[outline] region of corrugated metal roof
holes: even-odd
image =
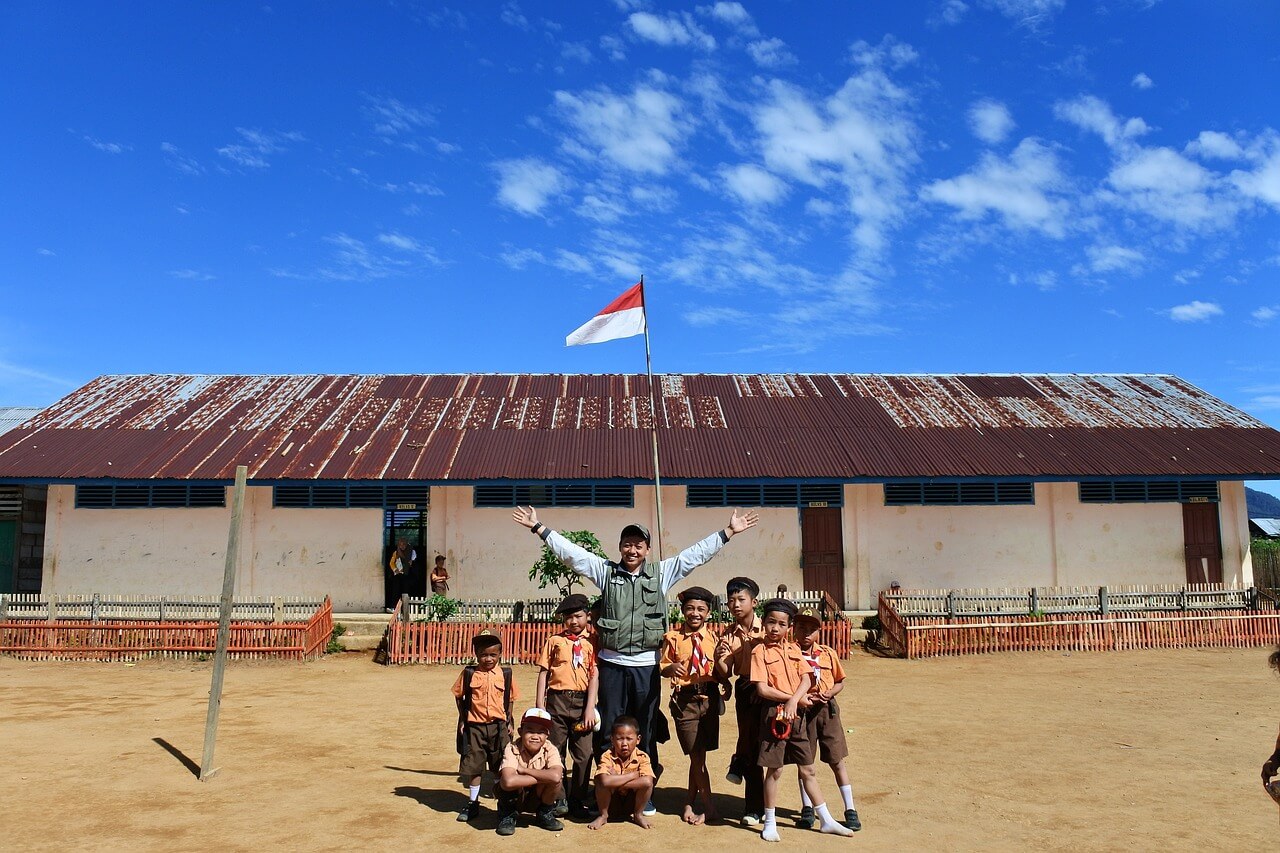
[[[1280,538],[1280,519],[1274,518],[1254,518],[1250,517],[1249,522],[1254,525],[1266,536],[1272,538]]]
[[[247,464],[254,479],[486,480],[491,479],[646,479],[652,476],[649,387],[645,375],[104,376],[96,379],[0,438],[0,478],[72,479],[117,478],[230,479],[237,464]],[[1280,433],[1174,375],[894,375],[820,374],[734,375],[687,374],[655,376],[663,475],[673,479],[1162,476],[1280,476]]]
[[[42,411],[39,407],[0,407],[0,435],[20,425]]]

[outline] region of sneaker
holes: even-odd
[[[569,805],[566,798],[563,796],[558,799],[554,805],[554,817],[563,817],[569,814]]]
[[[459,813],[457,817],[457,822],[469,822],[477,818],[479,814],[480,806],[478,800],[468,801],[468,804]]]
[[[538,827],[551,831],[560,831],[564,829],[564,824],[555,815],[557,804],[550,804],[552,805],[539,807],[533,822]]]
[[[856,809],[847,809],[845,813],[843,824],[847,828],[856,832],[863,828]]]
[[[505,812],[500,816],[496,830],[496,834],[500,836],[510,836],[514,834],[517,826],[517,815],[516,811],[513,810]]]
[[[815,809],[811,806],[803,806],[796,822],[796,827],[802,829],[812,829],[815,824]]]
[[[650,798],[641,813],[645,816],[652,816],[657,814],[657,810],[652,800]]]
[[[753,827],[761,825],[762,821],[761,817],[757,814],[751,813],[746,813],[742,819],[742,825],[748,827]]]

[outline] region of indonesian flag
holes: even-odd
[[[645,332],[646,324],[643,295],[643,283],[638,283],[618,297],[595,316],[566,337],[566,346],[596,343],[638,335]]]

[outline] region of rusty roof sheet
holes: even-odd
[[[342,480],[647,479],[652,477],[650,383],[645,375],[470,375],[205,376],[189,375],[102,376],[0,437],[0,478],[62,480],[113,478],[228,480],[240,463],[258,480]],[[654,389],[664,477],[675,480],[788,478],[859,479],[977,477],[1197,476],[1264,477],[1280,475],[1280,433],[1173,375],[1032,375],[687,374],[656,376]]]

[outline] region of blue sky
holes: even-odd
[[[643,274],[648,285],[655,370],[691,372],[1166,372],[1178,374],[1275,425],[1280,417],[1280,148],[1280,6],[1268,0],[931,0],[927,2],[597,3],[17,3],[0,12],[0,109],[0,405],[46,405],[97,374],[127,372],[606,372],[643,370],[640,339],[565,349],[563,337]]]

